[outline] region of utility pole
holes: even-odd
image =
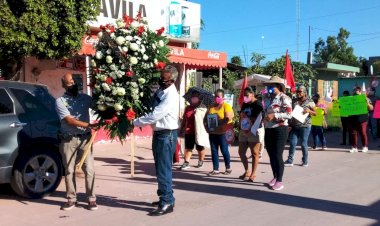
[[[312,64],[313,59],[312,59],[311,44],[311,27],[309,24],[309,30],[308,43],[308,47],[307,60],[307,64]]]
[[[296,44],[297,48],[296,53],[296,61],[299,61],[299,40],[300,36],[299,32],[300,24],[300,0],[296,0]]]

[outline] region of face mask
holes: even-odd
[[[168,84],[170,80],[164,80],[160,78],[158,82],[158,83],[160,87],[165,88],[169,86],[166,84]]]
[[[220,97],[216,97],[215,100],[216,104],[220,105],[221,104],[224,102],[224,99]]]
[[[249,97],[245,96],[244,97],[243,102],[245,103],[249,103],[251,100]]]
[[[267,86],[267,93],[269,94],[273,94],[274,92],[274,87],[272,86]]]
[[[191,99],[191,103],[194,104],[198,104],[199,102],[199,98],[197,97],[192,97]]]
[[[78,89],[78,85],[76,84],[73,85],[68,87],[66,87],[66,92],[67,92],[73,96],[77,96],[79,91]]]

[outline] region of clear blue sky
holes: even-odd
[[[226,0],[189,0],[193,2],[201,4],[201,16],[205,24],[205,29],[201,33],[201,49],[227,52],[228,60],[233,56],[240,56],[244,62],[245,54],[249,65],[250,56],[252,52],[262,53],[266,55],[266,61],[278,58],[285,54],[287,48],[293,60],[297,60],[296,4],[296,0],[236,0],[232,1]],[[355,55],[359,57],[380,56],[380,0],[309,0],[305,1],[300,0],[299,47],[299,61],[306,62],[309,36],[309,25],[312,28],[310,38],[312,52],[314,48],[314,44],[320,36],[325,40],[328,35],[337,35],[340,27],[345,27],[351,34],[347,42],[354,48]]]

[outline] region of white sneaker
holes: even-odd
[[[363,147],[362,150],[363,153],[368,152],[368,147]]]
[[[352,153],[358,152],[357,148],[352,147],[349,152]]]

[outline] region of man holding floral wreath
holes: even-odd
[[[152,112],[133,121],[134,126],[142,127],[146,125],[152,125],[154,131],[153,136],[152,149],[155,163],[155,167],[158,184],[158,188],[157,193],[160,200],[151,204],[159,207],[148,215],[157,216],[173,212],[175,200],[173,195],[172,182],[172,162],[177,140],[177,131],[179,127],[179,99],[179,95],[174,83],[179,75],[177,69],[173,66],[168,65],[162,70],[159,82],[160,87],[155,93],[153,97],[153,110]]]
[[[56,100],[56,109],[61,120],[61,128],[59,133],[60,145],[60,150],[62,157],[65,170],[66,198],[67,196],[68,201],[62,205],[61,210],[70,210],[77,205],[77,197],[75,177],[75,166],[77,158],[80,158],[83,154],[84,149],[90,140],[91,136],[91,128],[97,126],[97,124],[90,124],[89,108],[91,108],[93,104],[92,96],[78,92],[78,86],[73,79],[72,74],[67,74],[62,77],[62,86],[66,91],[64,95]],[[95,172],[94,167],[94,159],[92,154],[90,151],[85,159],[82,169],[85,174],[85,183],[86,193],[88,200],[88,210],[97,210],[96,197],[94,191]]]

